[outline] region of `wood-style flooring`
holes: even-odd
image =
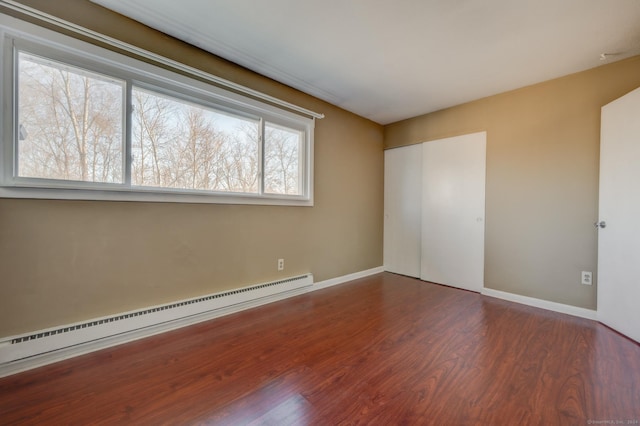
[[[149,338],[0,379],[0,424],[37,424],[56,425],[115,424],[314,425],[355,424],[386,425],[541,425],[640,424],[640,345],[596,322],[533,308],[388,273],[384,273]]]

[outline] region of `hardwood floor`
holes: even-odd
[[[0,424],[112,424],[329,425],[333,424],[426,425],[584,425],[591,421],[620,421],[612,424],[640,424],[640,345],[595,322],[538,309],[391,274],[384,273],[182,329],[0,379]]]

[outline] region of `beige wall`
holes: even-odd
[[[383,130],[381,126],[219,59],[82,0],[24,1],[25,4],[263,92],[325,114],[327,118],[317,121],[315,137],[315,207],[290,207],[114,202],[60,201],[0,199],[0,336],[16,334],[193,296],[244,286],[311,271],[317,281],[382,266],[383,156]],[[276,258],[285,258],[286,270],[280,273],[276,271]]]
[[[615,63],[385,126],[385,147],[390,148],[483,130],[487,131],[486,232],[485,241],[485,287],[586,308],[596,308],[596,287],[580,285],[580,270],[597,271],[597,234],[591,224],[597,219],[600,107],[640,86],[640,56]]]

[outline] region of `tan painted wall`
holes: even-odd
[[[597,271],[597,234],[591,224],[597,219],[600,109],[605,104],[640,86],[640,56],[572,75],[385,126],[385,147],[390,148],[483,130],[487,131],[486,232],[485,241],[485,287],[591,309],[596,308],[596,286],[580,285],[580,270]]]
[[[165,302],[257,283],[311,271],[317,281],[382,266],[383,168],[383,130],[381,126],[219,59],[82,0],[25,1],[25,4],[217,75],[324,114],[327,118],[317,121],[315,137],[315,207],[291,207],[31,200],[0,199],[0,336],[21,333]],[[286,268],[282,274],[276,271],[276,258],[285,258]]]

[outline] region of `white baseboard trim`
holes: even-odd
[[[161,323],[136,330],[76,345],[7,363],[0,365],[0,378],[68,359],[103,349],[116,346],[202,322],[293,297],[313,291],[345,283],[357,279],[383,272],[383,266],[315,283],[311,286],[296,289],[218,309],[187,317]]]
[[[384,272],[384,266],[374,268],[342,276],[326,280],[315,283],[308,291],[314,291],[345,283],[350,281]]]
[[[597,321],[597,311],[589,309],[544,300],[502,291],[487,288],[483,288],[481,292],[482,295],[493,297],[530,306],[570,315]]]

